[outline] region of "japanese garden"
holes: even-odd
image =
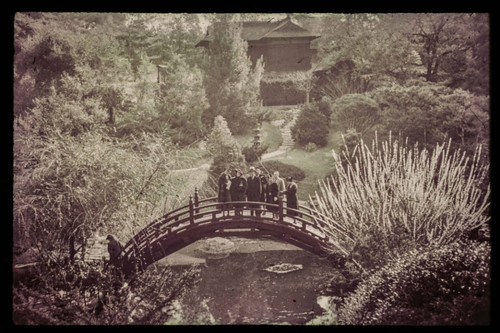
[[[453,326],[490,325],[491,248],[490,177],[490,18],[488,13],[156,13],[17,12],[13,16],[13,134],[12,321],[14,325],[372,325]]]

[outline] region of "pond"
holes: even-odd
[[[199,251],[200,244],[195,243],[177,253],[166,258],[161,264],[169,264],[176,270],[181,271],[187,269],[189,264],[198,264],[201,270],[201,280],[195,288],[187,293],[183,300],[176,304],[175,314],[169,324],[217,324],[221,325],[232,324],[286,324],[303,325],[309,323],[315,318],[325,315],[324,302],[327,298],[323,295],[327,285],[337,273],[327,260],[291,245],[268,239],[251,240],[239,239],[231,239],[235,244],[235,250],[224,257],[212,258]]]

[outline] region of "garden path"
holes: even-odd
[[[266,153],[262,155],[261,160],[265,160],[285,153],[293,149],[295,143],[292,137],[291,133],[291,129],[295,123],[297,117],[301,109],[295,108],[286,112],[290,112],[293,116],[291,120],[287,122],[283,119],[276,120],[270,123],[275,126],[279,126],[283,141],[280,147],[276,150],[272,152]]]

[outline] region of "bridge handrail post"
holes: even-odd
[[[195,187],[194,194],[194,206],[197,207],[199,206],[199,198],[198,191],[197,187]],[[195,213],[199,213],[199,210],[197,209],[196,208]]]
[[[278,200],[278,206],[279,206],[278,210],[279,222],[283,222],[283,198],[279,197]]]
[[[194,224],[194,215],[193,202],[193,198],[191,195],[189,198],[189,212],[190,224]]]

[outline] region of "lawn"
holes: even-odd
[[[297,182],[298,188],[298,199],[306,202],[311,194],[311,197],[318,188],[318,181],[333,172],[334,162],[331,150],[334,149],[337,153],[342,141],[340,133],[332,131],[329,135],[327,146],[312,152],[308,152],[297,146],[292,150],[283,155],[279,155],[269,160],[278,160],[284,163],[296,166],[304,170],[306,177],[301,181]],[[288,175],[279,175],[284,178]]]

